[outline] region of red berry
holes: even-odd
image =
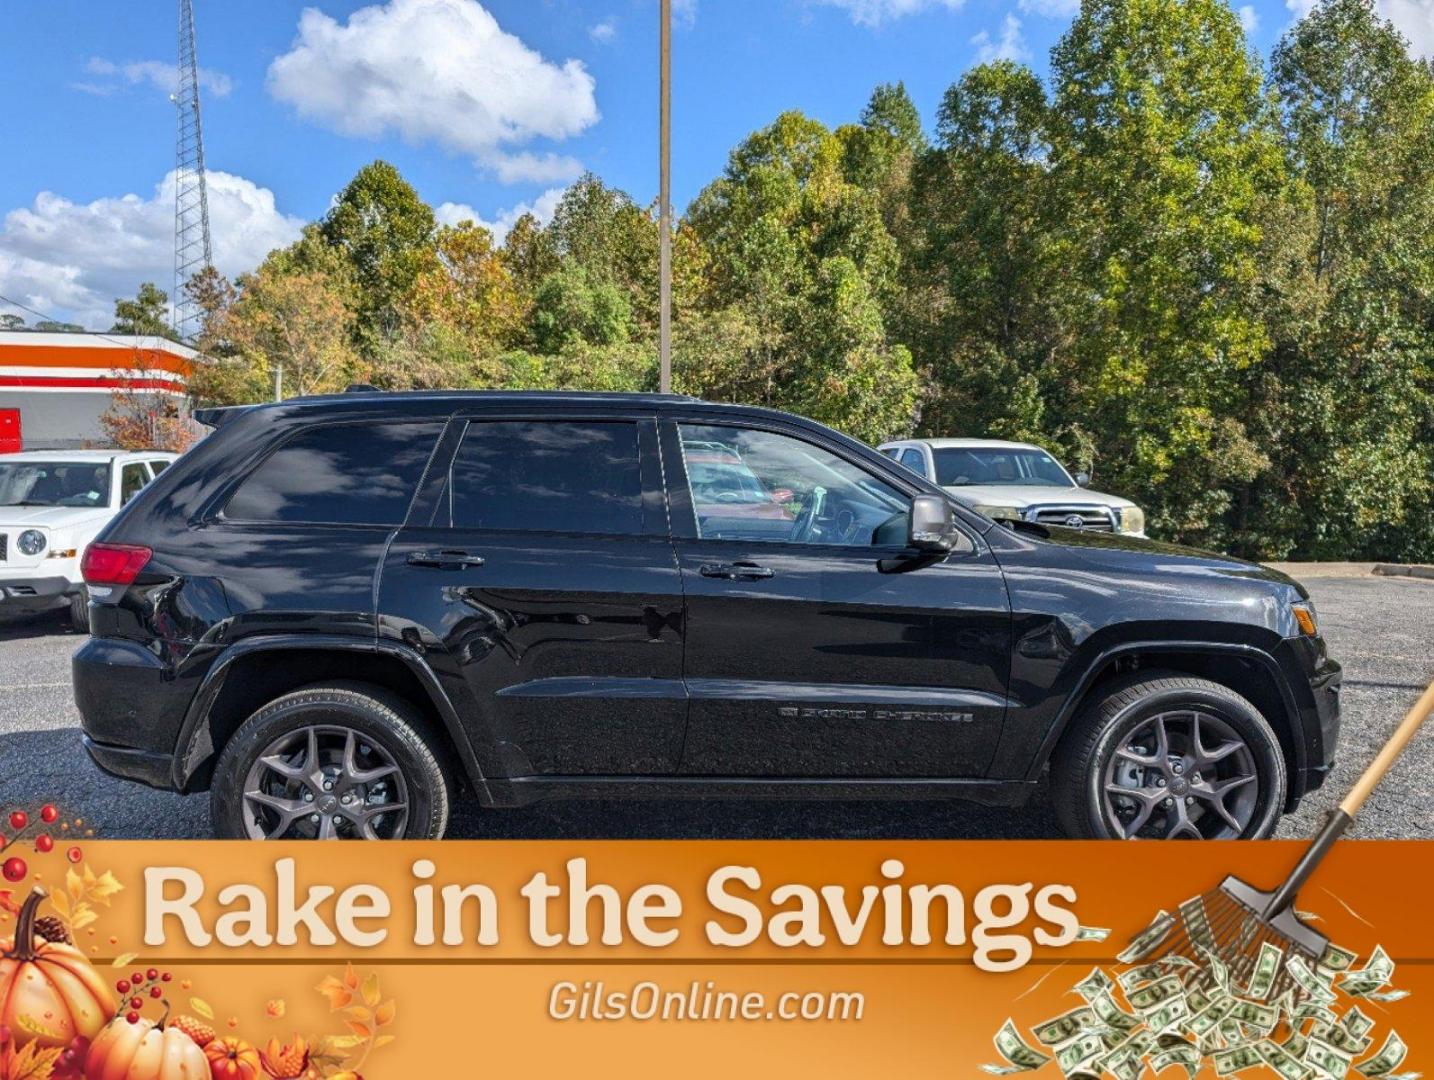
[[[159,971],[155,968],[151,968],[147,970],[146,975],[147,980],[153,981],[159,978]]]
[[[40,814],[42,821],[48,824],[57,820],[58,816],[58,812],[56,808],[53,804],[45,804],[42,808]]]
[[[163,993],[162,988],[158,986],[153,986],[150,991],[150,996],[155,999],[159,999]]]
[[[124,979],[120,979],[116,984],[116,989],[119,994],[123,995],[128,993],[130,989],[130,984],[128,980]]]
[[[129,1004],[132,1009],[139,1009],[143,1007],[144,1001],[142,997],[136,996],[131,998]]]
[[[47,834],[41,834],[36,838],[35,845],[36,850],[41,853],[48,853],[53,849],[54,843],[53,839]]]
[[[12,829],[19,831],[24,829],[27,825],[29,820],[27,814],[22,810],[16,810],[10,814],[9,821]]]
[[[137,971],[131,975],[130,980],[133,985],[137,986],[144,981],[143,974]]]
[[[164,972],[161,977],[162,982],[170,982],[172,979],[172,974],[169,972]]]
[[[18,882],[24,879],[28,872],[27,863],[21,858],[17,856],[6,860],[0,870],[6,880],[12,882]]]
[[[140,1017],[139,1012],[131,1011],[126,1014],[126,1019],[130,1024],[134,1024],[138,1023]]]
[[[68,860],[72,863],[79,863],[83,857],[81,849],[77,846],[70,847],[66,854]]]

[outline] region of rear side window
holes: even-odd
[[[924,459],[920,451],[913,448],[908,448],[902,451],[900,463],[921,477],[926,475]]]
[[[148,482],[150,478],[142,464],[135,462],[123,465],[121,473],[121,505],[127,504]]]
[[[477,421],[470,423],[453,463],[450,486],[454,527],[478,529],[630,535],[642,533],[642,498],[637,425],[631,422]]]
[[[441,422],[332,424],[300,432],[267,458],[238,488],[224,512],[228,518],[241,520],[349,524],[396,525],[402,523],[442,427]]]

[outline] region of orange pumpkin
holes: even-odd
[[[93,1040],[115,1011],[115,1001],[108,987],[77,947],[48,941],[34,932],[37,909],[47,893],[37,886],[23,904],[13,939],[0,943],[0,1025],[8,1027],[16,1048],[33,1041],[42,1047],[66,1047],[78,1036]]]
[[[190,1037],[177,1027],[158,1024],[143,1018],[132,1024],[123,1016],[108,1023],[91,1045],[85,1064],[85,1080],[209,1080],[210,1068],[205,1053]]]
[[[213,1080],[255,1080],[263,1075],[260,1070],[260,1059],[258,1051],[248,1043],[234,1036],[213,1039],[205,1046],[204,1053],[207,1057]]]

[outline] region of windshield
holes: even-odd
[[[93,507],[108,506],[110,489],[110,466],[106,463],[28,460],[21,462],[0,462],[0,506]]]
[[[1076,485],[1058,462],[1046,452],[1038,449],[980,448],[948,448],[934,448],[937,482],[941,486],[1044,486],[1068,488]]]

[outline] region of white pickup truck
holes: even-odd
[[[1131,500],[1089,489],[1086,475],[1073,476],[1045,450],[1032,444],[990,439],[954,438],[906,439],[882,444],[878,450],[947,490],[953,497],[996,520],[1015,519],[1065,527],[1145,536],[1145,513]]]
[[[80,558],[86,546],[125,503],[178,457],[161,451],[32,451],[0,455],[0,611],[68,606],[75,629],[88,630],[88,602],[80,569]]]

